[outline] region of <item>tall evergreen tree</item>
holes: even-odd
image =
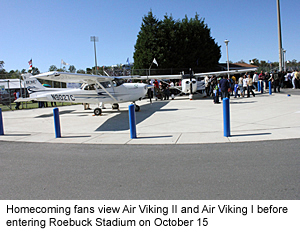
[[[220,48],[211,36],[210,30],[203,20],[197,13],[194,18],[190,19],[186,16],[182,21],[174,20],[172,16],[165,15],[163,21],[156,20],[151,11],[143,19],[143,23],[136,42],[134,56],[135,68],[138,69],[148,68],[155,56],[161,68],[199,68],[203,71],[213,70],[218,63],[221,56]]]
[[[159,53],[157,57],[158,62],[159,61],[161,69],[162,68],[169,68],[176,67],[178,62],[177,57],[179,48],[177,39],[179,31],[179,22],[174,20],[172,16],[168,17],[170,16],[164,15],[164,19],[160,25],[159,30],[159,35],[158,33],[159,38],[158,41]]]
[[[141,29],[138,35],[137,41],[135,47],[134,58],[134,62],[135,60],[134,66],[136,69],[149,68],[152,62],[155,57],[158,57],[159,52],[158,41],[158,36],[159,26],[161,22],[154,16],[153,15],[152,11],[150,11],[147,16],[144,16],[142,26],[141,24]]]

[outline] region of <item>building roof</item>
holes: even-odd
[[[18,79],[0,79],[0,86],[4,86],[4,89],[20,89],[20,80]],[[25,81],[21,80],[21,87],[24,88],[24,82]]]
[[[237,66],[245,68],[257,68],[257,66],[245,63],[234,63],[231,65],[236,66]]]
[[[229,69],[232,70],[239,69],[258,68],[257,66],[245,63],[229,63]],[[227,70],[227,63],[219,63],[219,65],[223,70]]]

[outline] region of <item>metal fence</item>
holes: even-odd
[[[11,78],[7,75],[0,75],[0,105],[8,107],[10,109],[12,109],[12,106],[15,99],[14,93],[17,92],[19,92],[19,96],[25,98],[29,95],[28,94],[20,75],[18,78]]]

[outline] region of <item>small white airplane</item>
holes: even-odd
[[[131,79],[134,77],[128,76],[117,77],[82,74],[59,72],[48,72],[33,76],[31,73],[23,74],[22,76],[25,82],[26,87],[30,95],[29,98],[19,98],[14,102],[33,101],[61,102],[84,103],[95,103],[102,106],[94,109],[95,115],[100,115],[102,111],[101,107],[105,104],[112,104],[112,109],[119,109],[119,103],[126,102],[133,102],[135,105],[135,111],[139,111],[140,107],[134,103],[135,101],[140,100],[145,97],[148,89],[147,84],[139,83],[126,83],[124,79]],[[36,79],[40,79],[68,83],[82,83],[81,88],[46,88]]]

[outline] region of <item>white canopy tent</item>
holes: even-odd
[[[21,83],[19,79],[0,79],[0,86],[2,91],[6,90],[17,89],[23,88],[25,87],[24,82],[25,81],[21,80]]]

